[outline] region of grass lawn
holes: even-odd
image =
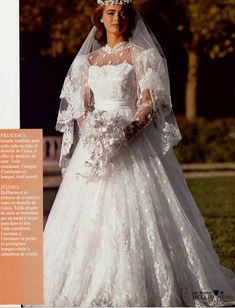
[[[212,238],[214,248],[220,257],[221,264],[231,269],[235,272],[235,177],[219,177],[217,178],[212,178],[190,179],[187,180],[190,189],[199,207],[204,218],[210,234]]]
[[[188,179],[187,181],[190,189],[199,207],[212,238],[214,248],[220,257],[221,264],[231,269],[235,272],[235,177],[219,177],[217,178],[202,178]],[[44,190],[44,211],[49,211],[51,204],[52,204],[56,194],[56,190]]]

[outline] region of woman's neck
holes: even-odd
[[[114,35],[110,34],[108,35],[107,33],[107,44],[112,48],[116,46],[118,44],[124,41],[125,41],[125,39],[123,35],[119,36]]]

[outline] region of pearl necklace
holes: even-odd
[[[113,48],[111,47],[107,44],[103,47],[103,49],[106,53],[110,54],[117,53],[120,51],[122,51],[130,47],[130,42],[126,41],[122,41],[124,42],[121,42],[114,46]]]

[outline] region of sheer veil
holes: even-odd
[[[147,25],[140,13],[136,9],[135,27],[129,40],[131,43],[131,60],[136,72],[137,81],[140,86],[148,88],[150,91],[152,99],[155,103],[155,116],[152,122],[156,129],[155,130],[156,135],[152,137],[154,142],[160,142],[162,153],[166,154],[170,148],[178,143],[182,138],[173,112],[170,91],[169,77],[166,59],[160,45],[152,32]],[[84,113],[84,98],[86,90],[87,81],[85,77],[85,72],[87,75],[90,64],[87,55],[103,47],[93,38],[97,29],[94,25],[76,56],[66,76],[60,96],[61,100],[56,126],[56,130],[63,133],[60,161],[60,165],[62,172],[66,170],[79,137],[79,130],[76,119]],[[137,102],[137,108],[140,104],[140,97]]]

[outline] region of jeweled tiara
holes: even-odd
[[[129,4],[133,1],[131,0],[97,0],[97,4],[101,6],[113,4]]]

